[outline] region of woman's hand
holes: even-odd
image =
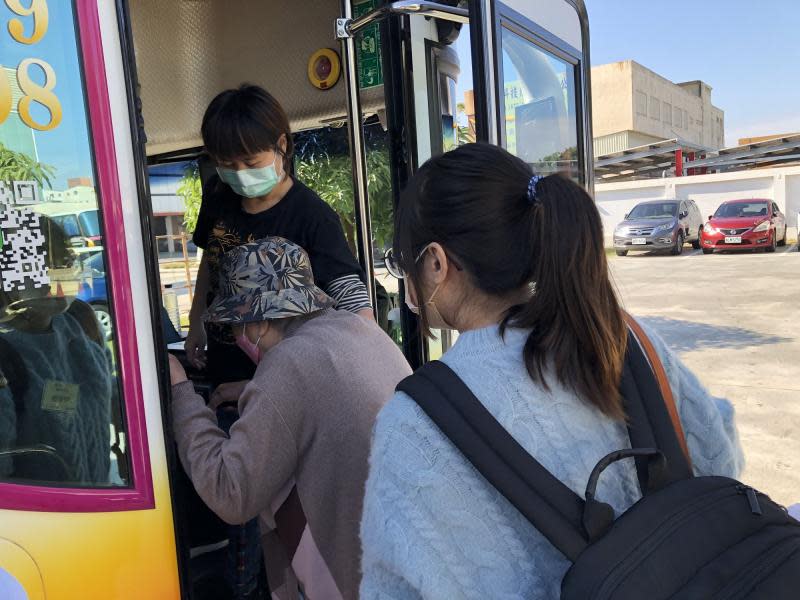
[[[207,337],[204,326],[202,322],[198,322],[190,324],[189,332],[185,341],[184,349],[186,353],[187,359],[191,365],[198,369],[204,369],[207,365],[205,348],[207,341]]]
[[[169,362],[171,383],[172,387],[188,380],[187,376],[183,367],[179,360],[171,354],[169,354]]]
[[[234,382],[224,383],[216,387],[209,400],[208,407],[214,410],[222,404],[227,402],[238,403],[239,398],[249,381],[248,380]]]

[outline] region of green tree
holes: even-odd
[[[297,177],[331,206],[341,219],[346,238],[354,253],[356,249],[356,229],[352,177],[352,164],[348,154],[331,154],[321,151],[297,159],[295,164]],[[391,180],[388,149],[367,150],[367,171],[372,221],[372,231],[373,241],[380,247],[384,247],[390,242],[393,232],[393,215],[391,197]]]
[[[36,181],[42,189],[45,186],[52,188],[52,179],[56,173],[56,169],[52,166],[38,162],[28,155],[8,149],[4,145],[0,144],[0,181],[12,182],[15,181]]]
[[[184,225],[189,233],[193,233],[196,227],[198,217],[202,200],[202,188],[198,165],[196,162],[192,162],[185,168],[183,177],[177,190],[177,194],[183,201],[185,209],[184,218]]]

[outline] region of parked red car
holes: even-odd
[[[715,249],[752,249],[763,248],[768,252],[774,252],[777,246],[786,245],[786,218],[773,201],[766,199],[729,200],[720,205],[704,226],[701,236],[701,244],[704,254],[713,253]]]

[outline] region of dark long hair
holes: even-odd
[[[490,297],[507,298],[531,287],[530,300],[511,309],[501,325],[531,330],[524,348],[525,365],[532,379],[547,388],[546,373],[551,369],[557,380],[608,415],[617,418],[624,418],[619,389],[628,333],[609,277],[600,217],[593,200],[581,186],[561,175],[552,175],[537,181],[534,202],[527,191],[533,172],[529,165],[501,148],[485,144],[469,144],[425,162],[404,193],[396,217],[394,251],[415,289],[420,291],[420,266],[414,261],[422,249],[431,242],[439,242],[467,274],[475,286]],[[423,301],[420,305],[424,333],[429,334]]]
[[[275,150],[283,155],[284,169],[289,170],[294,149],[288,116],[278,101],[264,89],[256,85],[243,84],[239,88],[223,91],[212,100],[205,112],[202,123],[201,131],[206,151],[216,160],[234,160],[268,150]],[[286,151],[281,151],[277,144],[282,134],[286,137]]]

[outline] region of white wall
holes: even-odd
[[[599,183],[595,185],[595,197],[603,221],[606,243],[610,245],[613,229],[638,202],[656,199],[692,199],[697,203],[704,217],[713,213],[722,201],[739,198],[767,198],[775,201],[786,215],[789,228],[788,236],[793,239],[797,237],[798,215],[800,208],[800,167],[785,167],[709,175],[613,183]]]

